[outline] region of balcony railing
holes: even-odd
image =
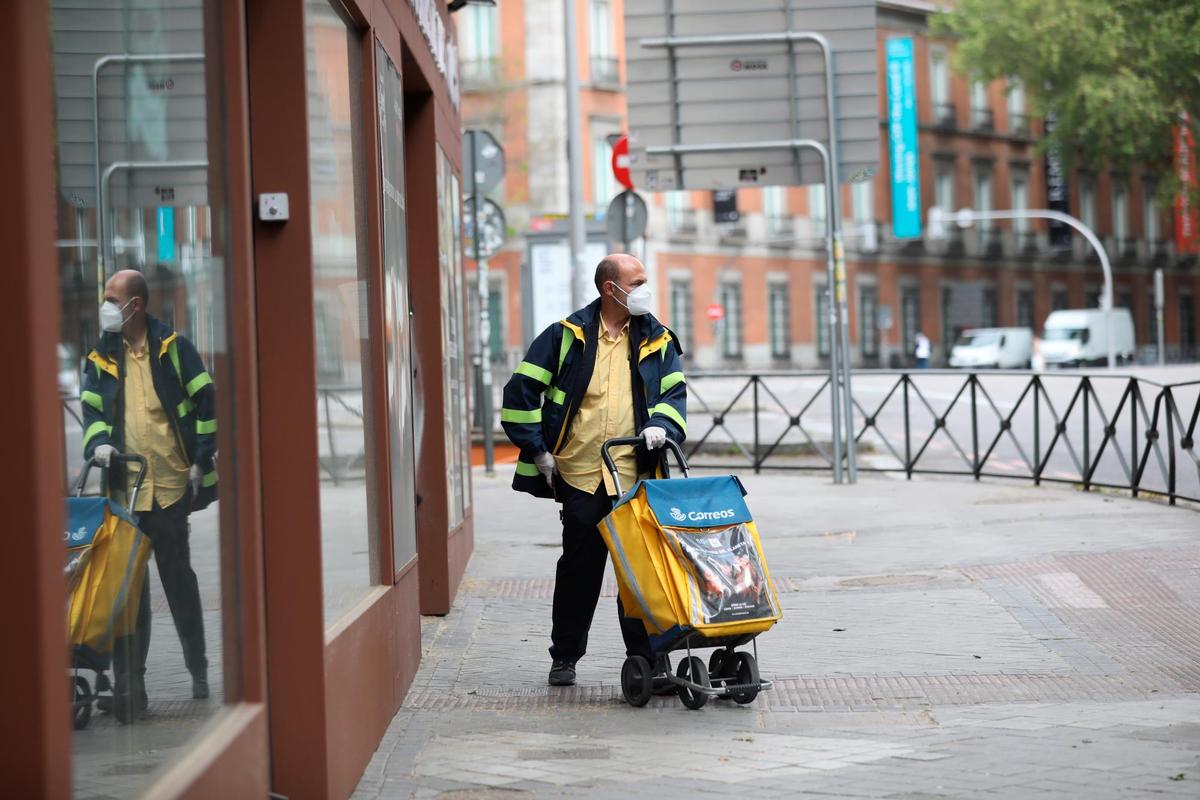
[[[994,112],[989,108],[971,108],[971,124],[973,129],[990,131],[994,129]]]
[[[935,127],[951,129],[956,128],[956,108],[953,102],[935,102],[933,107],[934,115],[933,123]]]
[[[1029,114],[1020,112],[1009,112],[1009,125],[1010,133],[1014,136],[1025,138],[1030,137],[1031,127],[1030,128],[1031,118]]]
[[[500,60],[496,58],[482,58],[478,59],[465,59],[460,62],[460,72],[464,86],[467,90],[479,86],[489,86],[495,84],[500,79]]]
[[[618,61],[615,57],[603,56],[591,56],[590,61],[590,71],[592,83],[607,85],[619,85],[619,72]]]

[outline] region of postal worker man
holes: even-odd
[[[631,255],[615,254],[605,257],[596,268],[595,284],[600,297],[539,334],[504,389],[501,419],[506,435],[521,450],[512,488],[562,503],[562,552],[557,564],[552,616],[550,685],[567,686],[575,684],[577,663],[586,653],[588,634],[602,586],[608,552],[596,526],[613,507],[618,489],[602,463],[601,446],[608,439],[639,436],[644,445],[612,449],[622,488],[628,491],[639,477],[653,474],[667,438],[681,444],[686,434],[686,387],[680,364],[682,352],[675,335],[650,314],[651,295],[644,266]],[[639,654],[654,662],[642,621],[625,617],[618,598],[618,615],[628,657]]]

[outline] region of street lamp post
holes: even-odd
[[[1104,291],[1101,304],[1105,317],[1108,368],[1116,366],[1113,329],[1113,286],[1111,266],[1106,252],[1099,239],[1091,229],[1075,217],[1054,210],[1038,209],[999,211],[977,211],[967,207],[949,214],[938,207],[931,207],[928,216],[928,229],[931,238],[945,238],[945,220],[950,217],[959,227],[967,228],[977,221],[1028,219],[1043,219],[1061,222],[1080,232],[1098,255],[1104,275]]]

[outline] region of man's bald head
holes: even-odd
[[[136,270],[128,269],[119,271],[110,278],[106,285],[105,298],[113,300],[120,306],[124,306],[129,300],[136,298],[141,300],[141,310],[145,310],[149,300],[149,291],[148,284],[142,272]]]
[[[596,269],[594,280],[597,290],[602,297],[605,293],[604,286],[610,281],[623,287],[633,282],[634,276],[639,272],[644,273],[644,268],[639,260],[633,256],[626,254],[615,253],[608,255],[600,261]]]

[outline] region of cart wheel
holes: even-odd
[[[628,703],[635,707],[643,707],[649,700],[652,693],[652,684],[650,664],[644,657],[635,655],[627,658],[623,664],[621,674],[621,684],[623,696]]]
[[[725,679],[726,675],[726,667],[731,663],[730,652],[724,649],[715,649],[711,655],[708,664],[708,670],[711,681],[715,684]]]
[[[693,656],[684,659],[680,662],[677,672],[678,677],[707,688],[711,687],[708,671],[700,657]],[[707,702],[710,696],[705,693],[696,691],[684,686],[678,686],[678,695],[681,702],[688,708],[694,710],[701,709]]]
[[[75,730],[82,730],[89,724],[92,711],[92,699],[91,689],[85,677],[77,675],[72,678],[71,686],[72,692],[73,726]]]
[[[732,698],[739,704],[748,704],[754,701],[760,691],[759,687],[760,677],[757,663],[753,655],[747,652],[737,652],[733,658],[730,671],[731,675],[730,679],[737,685],[749,685],[753,687],[733,694]]]

